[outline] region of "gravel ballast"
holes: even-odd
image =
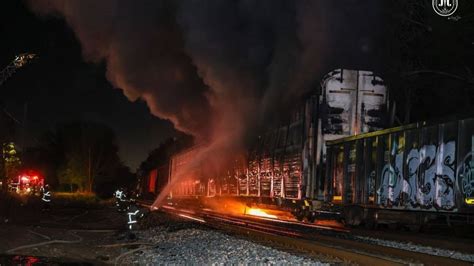
[[[329,265],[311,258],[292,254],[259,244],[234,236],[229,235],[203,227],[197,226],[185,226],[177,224],[171,227],[159,226],[137,232],[138,242],[144,242],[153,244],[147,247],[142,246],[143,249],[121,258],[117,263],[122,264],[154,264],[190,264],[194,265],[211,264],[253,264],[270,264]]]
[[[354,238],[371,244],[389,247],[417,252],[427,254],[438,256],[447,257],[470,262],[474,262],[474,254],[467,254],[452,250],[448,250],[439,248],[420,245],[412,243],[406,243],[395,241],[386,240],[368,237],[357,236]]]

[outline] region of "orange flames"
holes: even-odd
[[[245,210],[245,214],[255,216],[268,218],[272,218],[276,219],[278,217],[275,215],[269,214],[262,210],[257,208],[249,208]]]

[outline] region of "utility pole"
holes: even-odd
[[[24,105],[24,110],[22,124],[23,124],[22,131],[21,148],[23,153],[24,153],[26,148],[26,144],[27,124],[27,120],[28,104],[26,101]]]
[[[92,183],[91,168],[91,148],[89,145],[88,150],[88,172],[89,188],[89,192],[92,192],[92,185],[93,181]]]
[[[6,174],[5,159],[5,148],[3,144],[1,143],[0,142],[1,148],[1,154],[0,171],[1,169],[0,175],[3,175],[0,177],[2,181],[2,188],[5,193],[8,189],[8,183],[7,185],[8,179]]]

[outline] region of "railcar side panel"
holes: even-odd
[[[456,170],[456,175],[457,179],[454,185],[456,189],[455,194],[457,199],[456,202],[459,207],[463,209],[468,209],[472,211],[474,208],[474,118],[463,120],[459,122],[458,143],[458,148],[457,152],[458,162]]]
[[[330,161],[328,174],[331,182],[327,189],[332,202],[338,204],[357,204],[387,209],[440,212],[472,212],[474,205],[473,198],[474,194],[471,188],[474,184],[471,173],[472,166],[474,162],[472,156],[474,148],[474,119],[463,120],[426,126],[422,125],[378,134],[371,134],[367,137],[362,136],[340,140],[330,145],[328,156]]]

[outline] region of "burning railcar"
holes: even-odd
[[[169,182],[174,183],[170,196],[174,198],[212,198],[216,200],[231,197],[249,205],[288,210],[299,220],[313,221],[319,217],[338,217],[350,225],[384,223],[401,223],[415,227],[434,219],[445,218],[448,223],[461,219],[463,223],[470,220],[474,211],[474,184],[471,172],[474,161],[472,154],[474,149],[474,118],[437,124],[421,123],[387,129],[388,95],[382,79],[370,71],[334,70],[325,77],[318,92],[310,95],[293,113],[289,122],[260,136],[245,156],[236,157],[233,165],[222,172],[212,174],[203,170],[206,163],[193,160],[204,146],[197,146],[172,157],[169,166]]]
[[[327,178],[326,153],[327,155],[325,142],[357,134],[379,130],[386,127],[388,104],[388,93],[382,79],[371,72],[339,69],[331,72],[325,76],[318,91],[310,95],[292,114],[290,121],[258,138],[254,145],[244,157],[235,158],[234,165],[223,172],[205,175],[200,164],[189,166],[201,148],[198,146],[176,155],[171,159],[169,169],[169,183],[179,178],[170,193],[171,197],[215,196],[245,198],[245,202],[256,203],[281,208],[288,208],[299,220],[306,218],[313,221],[318,214],[325,213],[334,198],[328,199],[328,184],[333,181]],[[186,168],[186,175],[181,177],[182,170]]]
[[[331,72],[323,78],[320,89],[309,95],[299,107],[293,113],[289,122],[259,137],[245,158],[236,158],[233,167],[217,177],[204,179],[211,184],[201,185],[202,177],[199,173],[200,166],[195,165],[192,176],[187,172],[188,178],[194,182],[182,180],[174,190],[182,190],[181,186],[194,186],[198,184],[206,188],[186,189],[193,194],[200,190],[201,195],[212,196],[218,194],[240,195],[275,198],[296,199],[310,198],[315,199],[323,199],[324,184],[316,175],[322,175],[322,170],[325,160],[325,141],[352,135],[359,133],[382,129],[385,125],[388,104],[387,89],[383,84],[383,80],[370,71],[363,71],[339,69]],[[194,155],[200,147],[198,146],[173,157],[170,164],[170,178],[172,179],[179,175],[178,171],[195,157]],[[218,189],[213,187],[219,185]]]

